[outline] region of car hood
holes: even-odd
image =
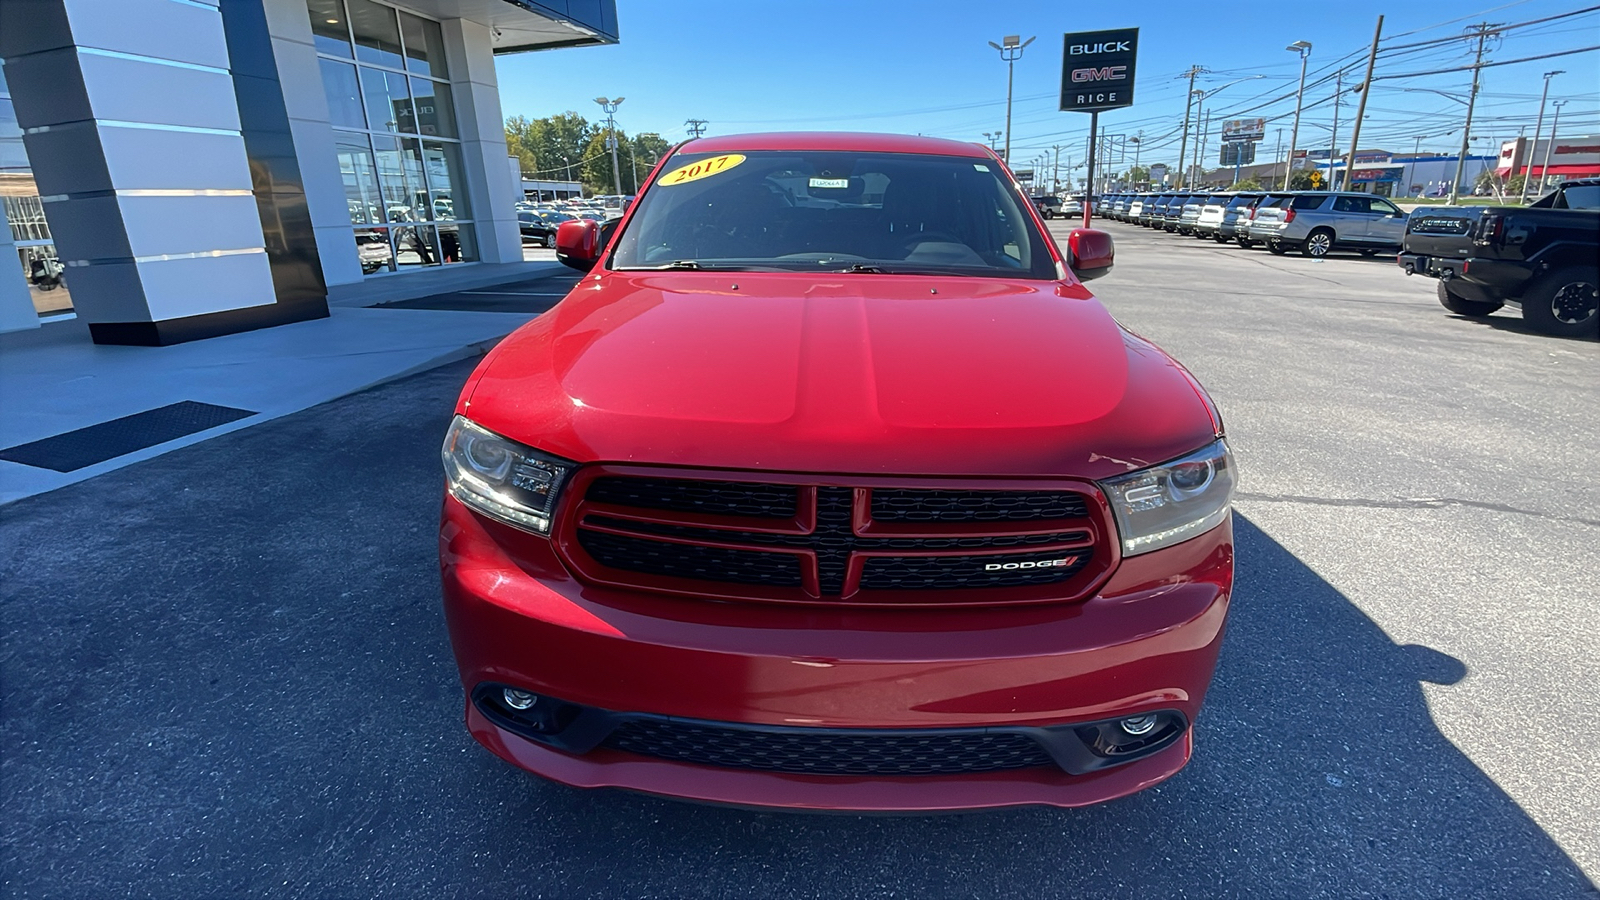
[[[810,273],[609,272],[587,277],[558,306],[505,339],[479,368],[457,411],[508,437],[573,460],[848,474],[1002,475],[1103,477],[1173,458],[1208,443],[1218,431],[1208,403],[1186,372],[1152,344],[1122,329],[1082,285],[1039,281],[860,274],[823,277]]]

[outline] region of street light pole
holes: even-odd
[[[613,100],[602,97],[595,99],[607,115],[609,135],[607,141],[611,154],[615,191],[618,196],[622,196],[620,177],[620,168],[618,159],[617,142],[614,114],[618,106],[623,102],[625,98],[619,97]]]
[[[1532,155],[1536,150],[1542,128],[1542,123],[1551,77],[1560,74],[1564,74],[1564,70],[1555,70],[1544,74],[1544,84],[1534,138],[1528,150],[1528,161],[1525,169],[1523,182],[1519,195],[1519,204],[1526,203],[1527,186],[1532,174]],[[1541,187],[1544,177],[1541,173]]]
[[[1342,97],[1342,68],[1336,71],[1336,89],[1333,96],[1333,122],[1329,145],[1330,150],[1328,165],[1328,190],[1337,190],[1337,174],[1336,163],[1338,147],[1338,141],[1337,132],[1340,101]]]
[[[1026,41],[1022,41],[1019,35],[1008,35],[1003,38],[1002,45],[992,41],[988,42],[990,46],[1000,52],[1002,60],[1008,63],[1008,79],[1007,94],[1004,161],[1010,166],[1010,156],[1012,103],[1014,76],[1014,63],[1021,55],[1026,46],[1035,40],[1036,36],[1029,37]]]
[[[1299,53],[1301,61],[1301,70],[1296,98],[1296,107],[1294,121],[1291,133],[1291,141],[1289,149],[1289,156],[1285,161],[1283,191],[1288,189],[1290,174],[1290,166],[1295,151],[1301,115],[1307,64],[1312,45],[1309,41],[1297,41],[1285,48]]]
[[[1546,151],[1541,168],[1541,182],[1540,187],[1542,192],[1547,176],[1551,152],[1555,144],[1556,132],[1559,121],[1560,110],[1568,101],[1564,99],[1553,102],[1554,110],[1552,128],[1546,147]]]

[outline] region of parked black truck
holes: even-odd
[[[1486,316],[1506,305],[1519,306],[1526,324],[1543,333],[1573,337],[1600,337],[1600,178],[1568,181],[1527,207],[1422,207],[1411,212],[1398,262],[1408,274],[1421,274],[1439,279],[1438,294],[1441,304],[1451,312],[1474,317]]]

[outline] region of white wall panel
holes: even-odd
[[[148,298],[150,318],[156,321],[271,304],[276,301],[267,257],[264,252],[238,255],[167,260],[136,264]]]
[[[221,14],[216,9],[172,0],[62,0],[72,24],[72,39],[78,46],[95,48],[222,68],[229,68]]]
[[[79,53],[79,64],[95,118],[102,119],[229,130],[237,131],[240,127],[239,114],[231,76],[225,73],[84,53]]]
[[[215,134],[103,125],[98,130],[107,168],[116,189],[252,189],[244,140],[237,134]]]

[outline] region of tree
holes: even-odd
[[[1139,166],[1135,166],[1129,168],[1126,178],[1129,183],[1144,183],[1149,181],[1149,171],[1147,167]]]
[[[525,176],[545,180],[575,180],[579,174],[592,136],[598,130],[577,112],[570,111],[553,116],[532,120],[519,116],[508,118],[505,123],[508,151],[518,157]]]
[[[1265,189],[1258,179],[1251,177],[1234,183],[1229,189],[1233,191],[1259,191]]]

